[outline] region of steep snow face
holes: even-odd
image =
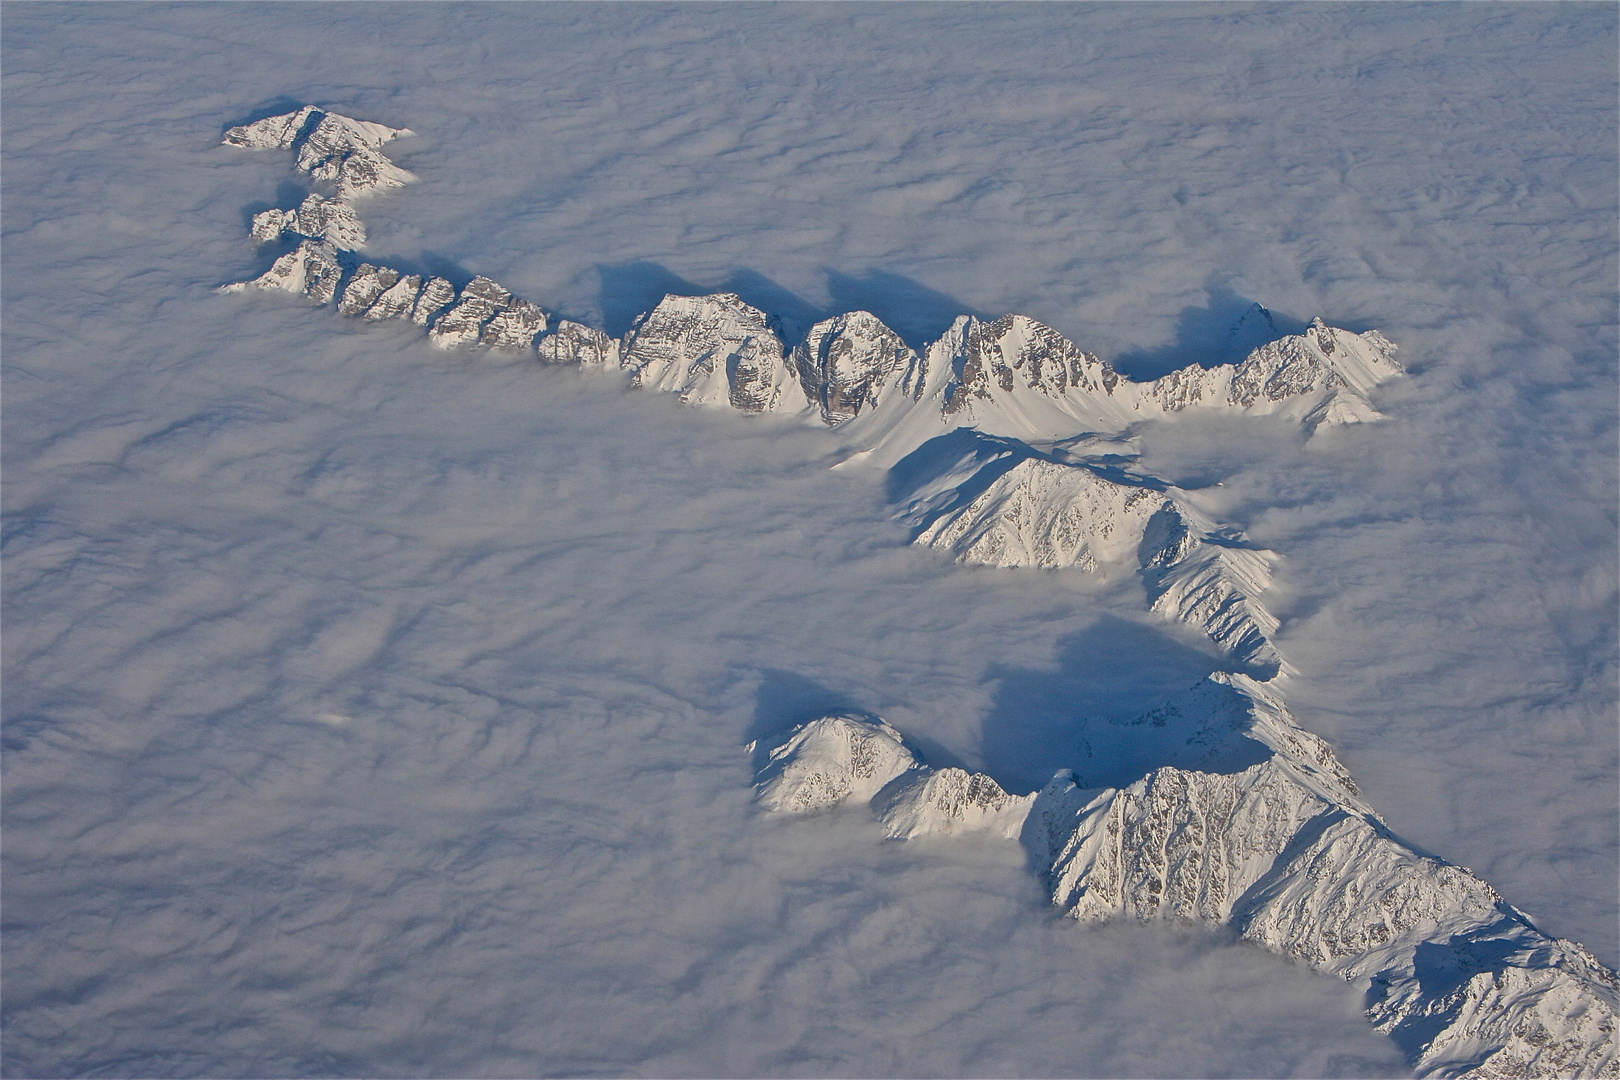
[[[1272,642],[1279,621],[1260,603],[1276,557],[1249,544],[1236,530],[1219,527],[1162,481],[1128,472],[1113,462],[1101,463],[1041,452],[1021,442],[964,429],[927,443],[894,467],[890,491],[902,518],[915,528],[913,543],[950,552],[959,562],[1007,567],[1140,573],[1153,609],[1202,630],[1217,644],[1246,663],[1275,670],[1284,665]]]
[[[1620,982],[1579,945],[1547,936],[1469,871],[1416,852],[1395,838],[1363,802],[1327,745],[1299,726],[1272,690],[1246,677],[1217,675],[1136,721],[1148,728],[1168,728],[1203,755],[1201,768],[1160,765],[1125,787],[1088,788],[1068,769],[1034,795],[1011,796],[989,777],[954,768],[933,771],[904,750],[899,735],[882,722],[828,716],[797,729],[773,748],[759,779],[760,804],[773,811],[798,813],[865,797],[892,839],[975,833],[1020,839],[1046,880],[1053,904],[1078,920],[1177,918],[1232,926],[1248,940],[1350,981],[1366,992],[1368,1018],[1402,1047],[1421,1077],[1612,1076],[1620,1066],[1615,1045]]]
[[[832,426],[854,418],[864,407],[877,405],[883,388],[900,380],[919,359],[894,331],[869,312],[856,311],[816,323],[792,353],[792,363],[798,372],[805,395],[819,409],[822,420]]]
[[[1072,567],[1093,572],[1136,563],[1137,548],[1151,518],[1170,502],[1155,481],[1056,461],[1015,440],[985,437],[969,429],[925,446],[896,468],[898,474],[908,463],[920,468],[935,453],[941,460],[911,487],[898,490],[902,518],[917,528],[914,543],[951,552],[961,562],[995,566],[1051,569]]]
[[[786,361],[783,347],[764,313],[742,302],[735,293],[695,297],[665,296],[653,311],[639,318],[623,341],[622,365],[631,372],[632,384],[676,393],[684,403],[726,405],[748,412],[800,411],[808,407],[804,394]]]
[[[759,804],[772,811],[803,813],[831,808],[851,799],[868,801],[893,780],[919,767],[919,761],[897,732],[883,721],[835,713],[800,726],[774,744],[763,748],[766,760],[756,784]],[[758,744],[749,744],[752,752]]]

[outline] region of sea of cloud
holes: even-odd
[[[860,813],[783,824],[751,810],[746,742],[833,706],[881,713],[942,764],[967,763],[1025,791],[1067,762],[1076,716],[1128,716],[1220,664],[1199,642],[1149,618],[1136,583],[952,566],[907,546],[876,474],[838,470],[837,435],[784,420],[699,410],[586,373],[434,352],[412,328],[358,325],[284,296],[213,293],[267,265],[244,235],[252,211],[293,202],[289,157],[219,147],[225,126],[309,102],[418,132],[393,154],[420,182],[361,206],[381,262],[498,279],[527,299],[618,332],[665,291],[733,289],[796,329],[825,313],[867,307],[920,344],[958,313],[1027,312],[1138,375],[1223,358],[1220,332],[1252,300],[1280,317],[1386,331],[1415,375],[1382,396],[1389,423],[1312,440],[1266,423],[1199,421],[1144,429],[1145,461],[1283,556],[1276,596],[1300,719],[1332,741],[1397,834],[1479,873],[1544,926],[1616,962],[1616,14],[1612,6],[204,6],[7,6],[3,28],[4,590],[3,1048],[5,1075],[1389,1075],[1403,1067],[1346,988],[1223,937],[1171,926],[1083,928],[1050,915],[1016,848],[992,842],[885,844]]]

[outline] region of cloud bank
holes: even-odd
[[[908,548],[877,486],[826,473],[835,441],[783,421],[706,416],[578,374],[445,359],[415,336],[210,291],[264,269],[240,237],[286,166],[217,147],[223,126],[311,99],[418,132],[397,159],[423,179],[366,209],[370,249],[416,271],[489,276],[611,331],[675,282],[732,290],[791,321],[866,306],[916,344],[959,312],[1027,311],[1123,367],[1147,373],[1229,295],[1390,335],[1419,375],[1382,402],[1394,423],[1318,445],[1260,423],[1145,430],[1145,460],[1274,551],[1301,719],[1333,743],[1393,828],[1481,874],[1543,925],[1615,962],[1613,13],[1603,9],[1232,12],[1204,9],[518,9],[78,9],[11,9],[3,42],[6,78],[5,1050],[7,1074],[1379,1074],[1400,1068],[1341,987],[1231,942],[1154,926],[1083,931],[1048,920],[1014,850],[884,846],[872,822],[780,826],[750,813],[745,741],[830,706],[881,712],[930,751],[1026,792],[1069,762],[1074,717],[1128,714],[1160,687],[1192,684],[1220,658],[1147,620],[1134,582],[1077,583],[950,565]]]

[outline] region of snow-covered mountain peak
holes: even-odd
[[[952,767],[936,770],[921,768],[913,771],[905,780],[879,796],[879,815],[885,835],[894,839],[913,839],[924,835],[980,832],[1012,839],[1018,838],[1035,795],[1011,796],[989,776]]]
[[[881,720],[849,714],[829,714],[799,726],[767,745],[749,744],[750,751],[763,751],[765,761],[756,781],[757,799],[768,810],[802,814],[830,808],[849,800],[867,802],[896,778],[919,767],[919,762],[897,731]]]
[[[297,168],[315,179],[334,184],[341,199],[381,189],[400,186],[415,178],[397,166],[381,152],[382,147],[395,139],[415,134],[408,129],[394,129],[381,124],[357,120],[307,105],[298,110],[229,129],[223,140],[224,144],[247,149],[297,149]]]
[[[733,292],[701,296],[666,295],[654,309],[637,320],[625,338],[620,353],[622,366],[630,372],[632,384],[677,393],[685,403],[727,405],[746,412],[800,411],[809,407],[804,392],[786,359],[784,347],[765,313],[747,304]]]
[[[807,398],[819,409],[822,419],[830,425],[837,425],[855,417],[864,408],[877,405],[885,387],[902,383],[907,372],[918,363],[918,357],[895,332],[868,311],[855,311],[816,323],[792,353],[792,363],[797,370]]]
[[[1279,623],[1259,599],[1269,585],[1274,555],[1250,545],[1236,530],[1215,524],[1168,483],[1129,470],[1106,455],[1088,458],[1075,445],[1045,453],[1017,440],[961,428],[919,447],[891,469],[889,493],[902,519],[914,527],[913,543],[949,552],[960,562],[1012,568],[1073,569],[1099,574],[1138,573],[1154,610],[1199,629],[1244,663],[1269,672],[1288,670],[1271,641]]]
[[[312,192],[296,210],[273,209],[255,215],[252,221],[251,234],[254,240],[261,243],[272,242],[288,234],[325,241],[338,248],[354,250],[364,246],[366,239],[365,228],[352,206],[342,199],[330,198]]]

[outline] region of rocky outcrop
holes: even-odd
[[[422,278],[417,275],[399,275],[394,283],[383,290],[365,309],[364,316],[367,320],[401,319],[409,318],[422,293]]]
[[[222,291],[239,292],[250,287],[284,291],[306,296],[321,305],[331,303],[336,296],[343,275],[337,251],[329,244],[313,240],[305,240],[293,251],[279,257],[267,272],[250,281],[223,286]]]
[[[587,367],[615,368],[619,367],[619,342],[600,330],[570,320],[559,320],[554,332],[537,340],[537,356],[543,362],[554,364],[575,364]]]
[[[441,277],[433,277],[426,282],[413,303],[410,319],[415,324],[423,327],[430,325],[440,312],[455,300],[456,290],[449,281]]]
[[[1014,839],[1019,836],[1034,795],[1011,796],[989,776],[956,768],[933,769],[919,768],[877,799],[881,806],[875,804],[885,835],[895,839],[913,839],[925,835],[979,832]]]
[[[678,394],[683,403],[725,405],[747,412],[801,411],[808,403],[785,359],[783,346],[764,313],[742,302],[735,293],[696,297],[665,296],[655,308],[635,321],[621,348],[621,362],[634,385]]]
[[[902,380],[906,371],[918,363],[918,357],[893,330],[867,311],[856,311],[816,323],[793,352],[791,360],[807,399],[816,406],[824,423],[837,425],[856,416],[863,408],[876,404],[882,388]]]
[[[547,323],[545,313],[537,306],[514,298],[511,292],[489,278],[479,276],[461,290],[457,302],[435,320],[429,332],[429,341],[443,350],[471,344],[500,349],[528,349]]]
[[[338,313],[348,316],[364,315],[385,292],[400,282],[401,278],[399,271],[384,267],[362,264],[354,272],[344,289],[338,303]]]
[[[365,228],[352,206],[343,200],[326,198],[318,193],[311,193],[296,210],[269,210],[254,216],[250,233],[255,241],[262,243],[275,241],[288,234],[325,241],[338,248],[357,249],[364,246],[366,239]]]
[[[294,149],[297,153],[297,168],[316,179],[334,184],[341,199],[388,187],[401,186],[414,178],[383,155],[380,148],[397,138],[414,134],[407,129],[394,129],[305,106],[297,111],[229,129],[224,138],[224,144],[247,149]]]

